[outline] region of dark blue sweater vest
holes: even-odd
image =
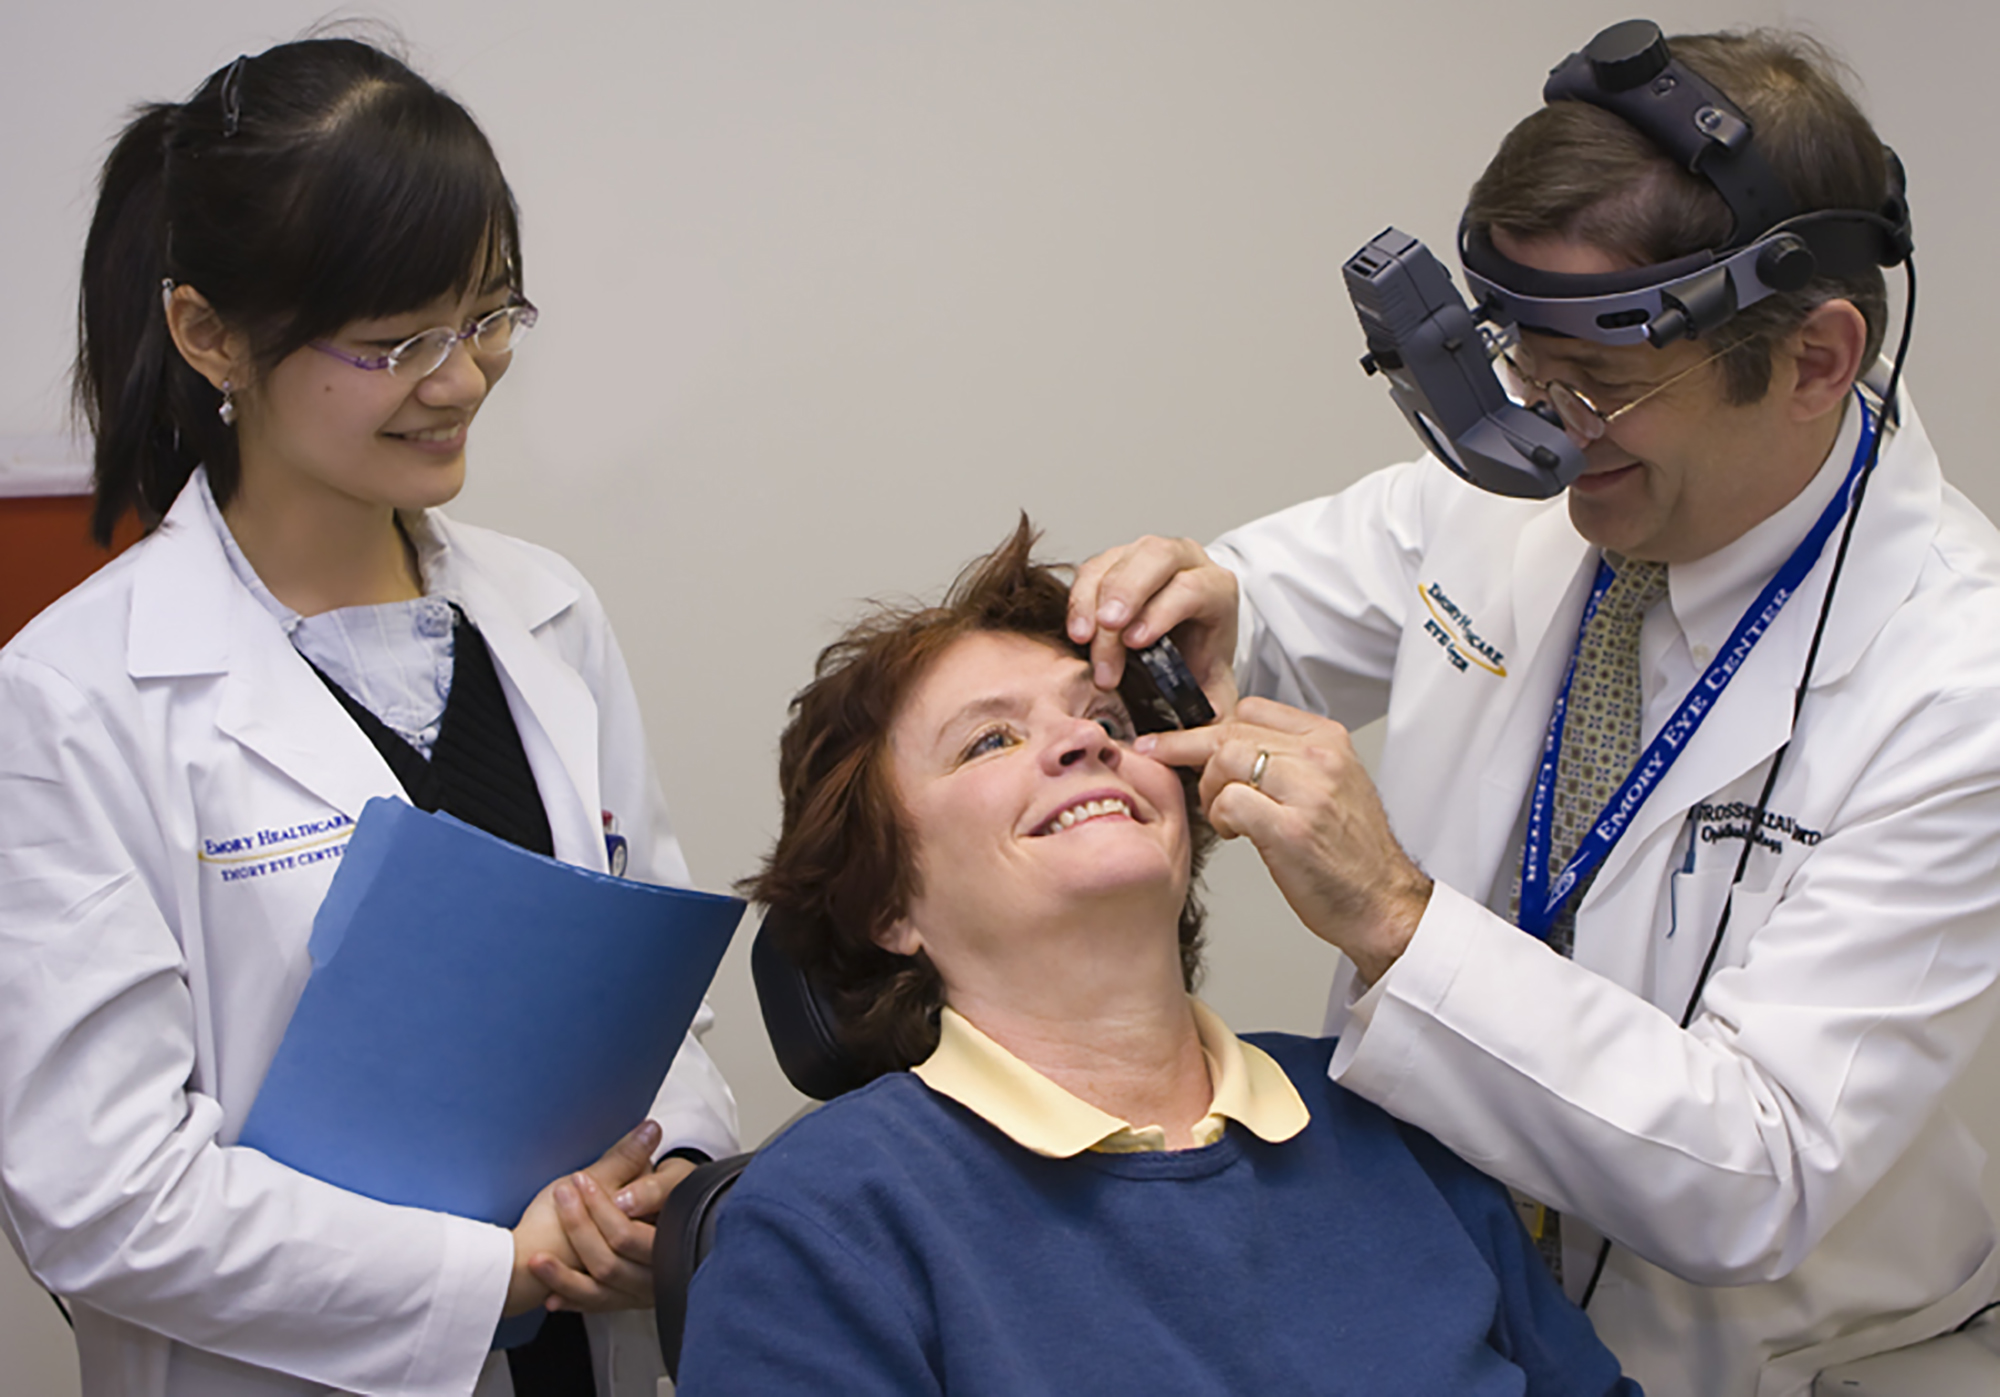
[[[762,1152],[719,1212],[716,1248],[692,1286],[680,1395],[814,1393],[1036,1397],[1040,1394],[1377,1394],[1381,1397],[1600,1397],[1638,1393],[1547,1273],[1501,1188],[1431,1140],[1326,1079],[1331,1041],[1265,1034],[1252,1038],[1286,1069],[1313,1115],[1300,1137],[1270,1146],[1234,1124],[1216,1145],[1180,1152],[1049,1159],[1032,1154],[908,1073],[891,1074],[805,1118]]]

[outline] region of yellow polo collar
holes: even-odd
[[[939,1047],[913,1071],[930,1088],[964,1105],[1027,1149],[1048,1157],[1067,1158],[1088,1151],[1133,1153],[1165,1150],[1167,1138],[1159,1125],[1136,1126],[1088,1104],[1027,1065],[949,1007],[942,1010]],[[1213,1011],[1197,1000],[1190,1001],[1214,1092],[1209,1112],[1193,1129],[1197,1147],[1218,1141],[1232,1119],[1268,1143],[1279,1143],[1299,1133],[1309,1121],[1309,1112],[1292,1082],[1268,1054],[1236,1037]]]

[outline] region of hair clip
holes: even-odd
[[[222,133],[225,139],[237,134],[241,121],[241,73],[250,56],[241,54],[232,63],[223,76],[219,95],[223,112]]]

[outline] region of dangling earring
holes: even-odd
[[[233,426],[237,416],[237,410],[233,400],[233,387],[231,382],[225,379],[220,386],[222,400],[217,410],[219,418],[225,426]]]

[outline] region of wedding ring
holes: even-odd
[[[1261,791],[1261,782],[1267,769],[1271,755],[1267,749],[1259,749],[1248,776],[1247,783],[1254,789]]]

